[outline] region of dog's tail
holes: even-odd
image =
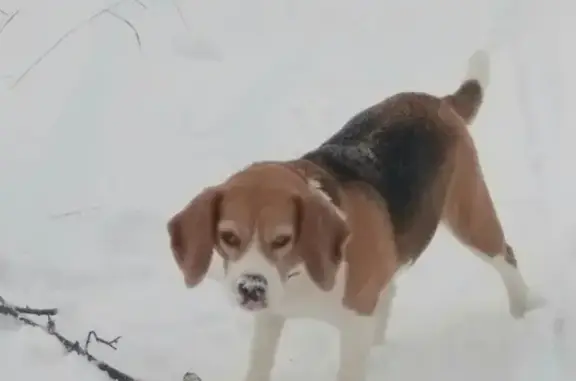
[[[474,120],[482,104],[484,95],[490,79],[490,65],[488,52],[484,50],[478,50],[468,59],[468,65],[467,72],[460,86],[454,93],[449,95],[444,98],[467,124],[471,124]]]

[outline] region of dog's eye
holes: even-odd
[[[219,237],[222,242],[228,246],[235,248],[239,247],[241,243],[241,240],[234,232],[230,231],[222,231],[219,233]]]
[[[271,243],[271,245],[272,249],[277,250],[282,248],[286,246],[291,242],[292,238],[292,236],[287,234],[283,234],[276,237]]]

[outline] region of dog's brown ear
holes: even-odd
[[[347,224],[326,201],[315,195],[295,196],[298,213],[298,234],[297,249],[313,281],[323,290],[329,290],[333,287],[338,266],[342,259],[344,243],[349,234]]]
[[[205,189],[188,204],[185,208],[170,219],[167,226],[170,238],[170,244],[175,259],[185,278],[186,286],[193,287],[202,281],[208,270],[211,260],[215,243],[215,232],[218,221],[218,212],[223,193],[222,189],[215,187],[210,187]]]

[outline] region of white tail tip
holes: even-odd
[[[484,50],[478,50],[468,59],[468,66],[466,75],[465,80],[477,80],[479,83],[482,89],[486,89],[488,87],[490,79],[490,61],[488,52]]]

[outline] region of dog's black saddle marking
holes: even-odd
[[[406,117],[388,121],[371,108],[356,115],[335,134],[318,148],[304,155],[303,158],[321,166],[342,183],[361,181],[369,184],[385,199],[396,234],[400,234],[409,228],[422,200],[424,193],[437,174],[445,160],[446,144],[446,134],[429,119],[422,117]]]

